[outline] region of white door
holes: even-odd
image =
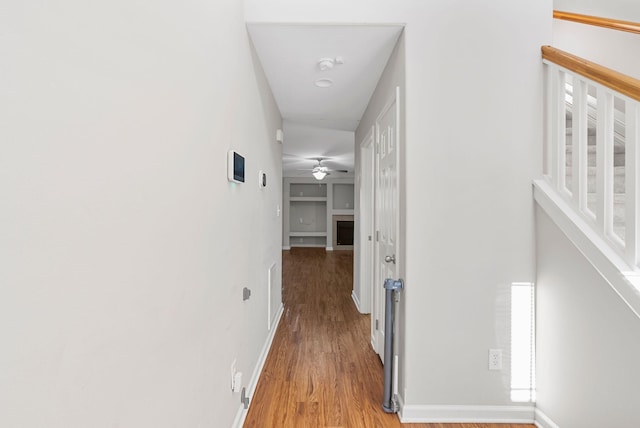
[[[376,331],[374,347],[384,363],[384,335],[385,291],[383,287],[384,280],[388,278],[397,279],[397,240],[399,233],[398,198],[398,189],[399,183],[397,171],[399,133],[398,129],[399,117],[399,88],[397,88],[395,96],[382,111],[376,122],[376,149],[377,153],[375,199],[376,256],[375,255],[374,307],[375,315],[372,319]]]

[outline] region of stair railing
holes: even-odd
[[[554,10],[553,15],[555,19],[570,21],[578,23],[601,27],[609,29],[633,33],[640,34],[640,23],[614,19],[588,15],[573,13],[571,12]]]
[[[550,184],[573,208],[628,264],[634,270],[638,270],[640,259],[640,174],[638,170],[640,162],[640,80],[628,76],[552,47],[544,45],[542,52],[546,83],[546,133],[544,165],[544,174]]]

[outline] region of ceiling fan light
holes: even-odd
[[[320,181],[324,179],[327,174],[327,172],[320,170],[316,170],[312,172],[312,174],[316,180]]]

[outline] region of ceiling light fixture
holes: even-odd
[[[312,170],[312,174],[316,180],[320,181],[324,179],[326,175],[330,175],[329,173],[329,169],[321,164],[322,158],[317,158],[318,163]]]
[[[323,78],[316,80],[315,83],[316,86],[322,88],[327,88],[332,86],[333,84],[333,80],[326,78]]]
[[[312,172],[312,174],[316,180],[320,181],[324,179],[327,174],[328,173],[322,170],[316,170]]]

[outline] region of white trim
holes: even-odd
[[[354,303],[359,313],[362,313],[360,306],[360,303],[358,298],[354,291],[352,291],[351,296]]]
[[[560,428],[559,425],[555,424],[547,415],[543,413],[540,409],[536,408],[535,411],[535,422],[534,420],[535,425],[539,428]]]
[[[399,417],[402,412],[404,407],[405,406],[403,396],[399,395],[401,394],[396,394],[397,401],[398,405],[398,415]]]
[[[475,406],[453,405],[406,405],[402,404],[399,415],[401,423],[519,423],[530,424],[534,422],[534,414],[535,408],[533,404],[528,405],[508,406]]]
[[[276,317],[264,345],[257,363],[255,367],[251,378],[247,388],[247,396],[251,398],[254,393],[261,373],[267,358],[281,318],[283,313],[283,305],[281,304]],[[248,409],[245,410],[243,405],[239,405],[237,412],[232,425],[232,428],[241,428],[243,425],[247,415]],[[248,404],[251,405],[251,399]]]
[[[359,144],[359,161],[356,181],[354,185],[354,196],[357,191],[357,209],[354,213],[354,219],[357,225],[357,234],[353,234],[357,241],[357,247],[354,253],[354,261],[358,262],[358,273],[354,272],[354,290],[357,282],[363,304],[358,306],[361,313],[373,313],[373,282],[375,262],[374,257],[374,243],[372,239],[374,232],[374,217],[375,203],[374,199],[375,173],[375,127],[372,125],[364,138]],[[374,330],[373,321],[370,322],[370,330],[373,334]],[[356,254],[358,258],[355,260]]]
[[[631,269],[625,261],[587,224],[585,220],[572,209],[563,198],[561,198],[545,180],[535,180],[533,184],[534,199],[538,204],[551,218],[555,223],[609,284],[635,314],[640,318],[640,271]]]

